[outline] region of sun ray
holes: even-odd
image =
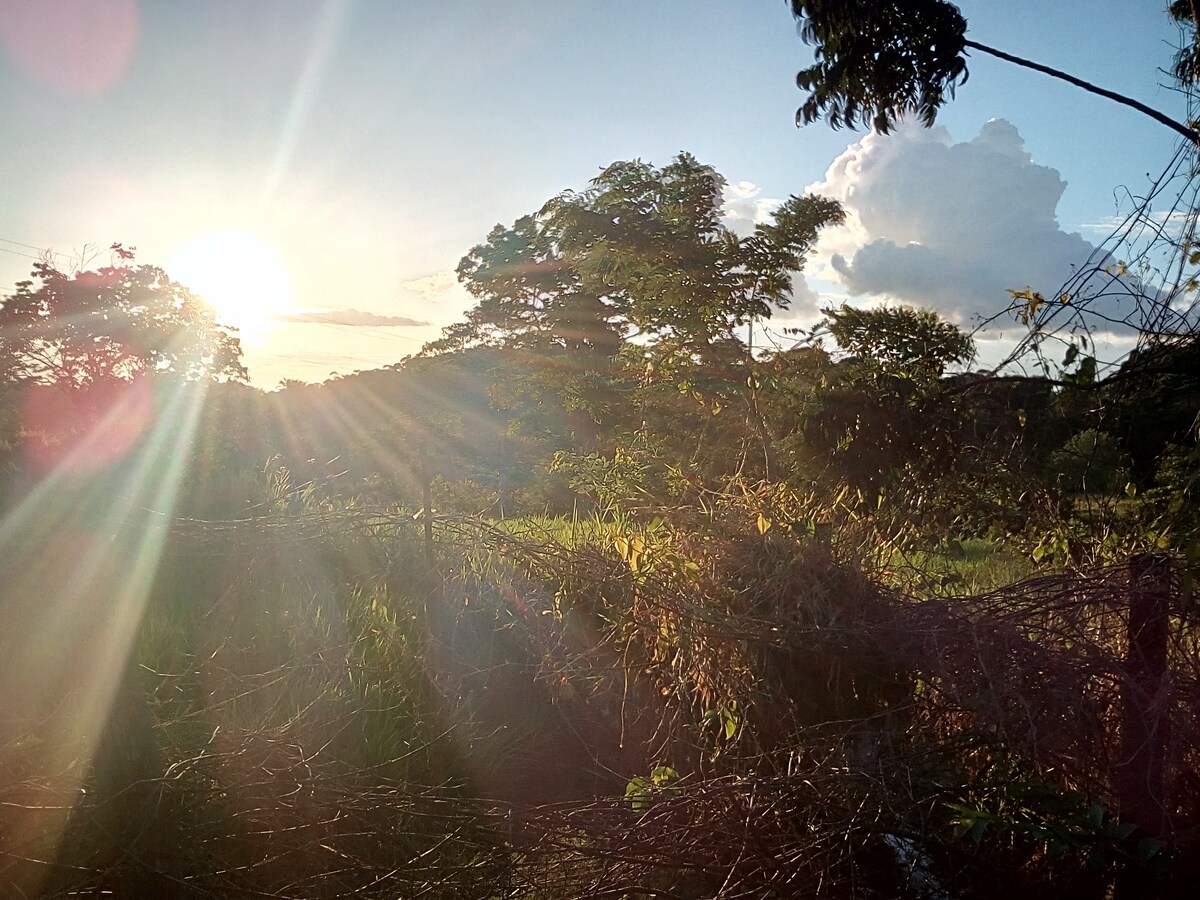
[[[321,9],[303,69],[297,80],[273,160],[262,190],[260,205],[263,209],[269,205],[285,176],[291,159],[299,132],[312,107],[324,68],[346,16],[350,0],[326,0]]]
[[[99,419],[0,523],[0,555],[6,562],[0,612],[13,640],[0,640],[0,680],[6,695],[6,719],[0,725],[28,735],[49,729],[48,750],[67,757],[46,769],[57,774],[49,788],[65,800],[58,813],[30,813],[10,836],[17,842],[45,837],[58,841],[123,686],[167,536],[206,392],[205,384],[163,378],[155,381],[154,419],[122,459],[105,459],[109,478],[97,477],[94,455],[109,446],[108,430],[122,427],[132,410],[143,403],[138,385],[130,383]],[[0,734],[0,747],[12,736]]]

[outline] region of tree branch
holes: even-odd
[[[1010,54],[968,39],[964,39],[965,46],[1029,69],[1043,73],[1138,111],[1180,134],[1195,147],[1200,147],[1200,133],[1183,123],[1132,98],[1108,90],[1092,84],[1060,70]]]

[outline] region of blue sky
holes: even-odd
[[[0,0],[0,191],[0,290],[28,273],[27,245],[75,255],[86,245],[135,244],[142,262],[166,264],[206,234],[238,232],[271,249],[291,288],[289,321],[247,331],[247,359],[256,383],[269,387],[285,376],[311,380],[397,361],[459,316],[467,300],[448,273],[496,222],[509,223],[567,187],[580,187],[606,163],[637,156],[660,164],[685,149],[726,175],[746,215],[813,184],[867,200],[859,233],[833,236],[797,303],[797,313],[853,293],[912,301],[928,288],[917,271],[893,292],[870,264],[918,239],[948,257],[981,260],[954,277],[966,278],[1002,259],[1017,288],[1036,278],[1052,279],[1061,260],[1044,253],[1020,274],[1031,247],[1073,252],[1099,236],[1088,228],[1116,212],[1114,190],[1123,184],[1136,192],[1163,167],[1176,144],[1173,133],[1131,111],[1004,63],[975,56],[970,79],[938,120],[943,131],[870,139],[845,155],[864,136],[815,124],[797,130],[795,74],[809,59],[784,0],[511,0],[502,4],[462,0],[207,0],[203,3],[120,0]],[[1155,2],[981,1],[961,3],[974,39],[1068,70],[1182,117],[1182,98],[1162,85],[1177,32]],[[979,312],[1002,289],[980,277],[959,310],[945,297],[938,308],[960,318]]]

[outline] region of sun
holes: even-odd
[[[197,294],[213,308],[218,322],[238,328],[243,338],[260,336],[269,327],[274,316],[294,306],[293,295],[286,268],[278,252],[267,244],[248,234],[230,231],[207,234],[196,238],[181,247],[167,264],[166,269],[171,278]]]

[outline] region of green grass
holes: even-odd
[[[952,543],[941,551],[915,551],[894,553],[885,573],[886,580],[895,587],[924,596],[959,596],[986,593],[1022,580],[1034,575],[1035,563],[1028,556],[1011,551],[993,541],[985,539],[968,539]]]

